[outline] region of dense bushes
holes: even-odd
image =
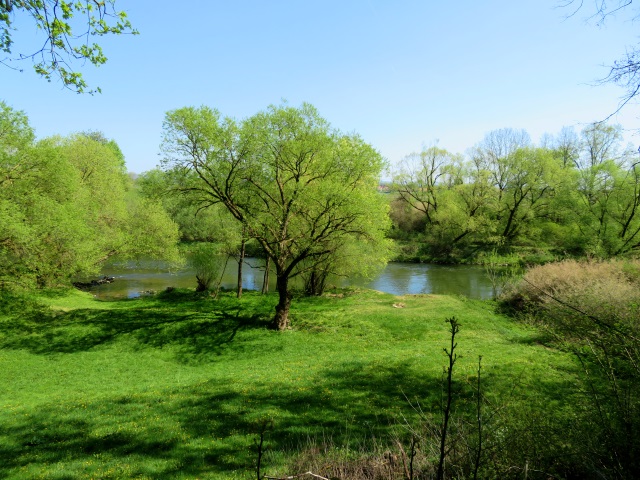
[[[563,340],[571,340],[578,343],[592,342],[613,341],[613,337],[628,338],[635,338],[640,328],[638,324],[640,299],[640,260],[585,261],[566,260],[564,261],[530,268],[518,284],[505,291],[502,300],[523,313],[529,313],[540,322],[562,336]]]
[[[582,372],[581,383],[576,386],[577,421],[565,434],[574,443],[575,455],[593,477],[608,478],[640,478],[640,260],[614,260],[606,262],[587,262],[567,261],[535,267],[528,271],[520,282],[503,295],[503,302],[526,318],[532,319],[549,332],[557,345],[573,353]]]
[[[0,288],[70,285],[72,278],[97,274],[105,261],[115,255],[126,257],[148,256],[173,260],[177,258],[178,229],[160,206],[137,195],[126,173],[123,155],[116,143],[95,132],[86,132],[65,137],[53,137],[37,141],[25,115],[0,101]]]

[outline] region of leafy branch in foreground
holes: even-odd
[[[90,89],[83,77],[73,66],[76,61],[83,63],[87,61],[96,66],[104,64],[107,60],[102,48],[98,43],[90,41],[90,37],[96,36],[128,34],[138,34],[129,21],[125,12],[116,10],[115,0],[100,1],[96,0],[70,1],[48,0],[2,0],[0,4],[0,50],[7,55],[0,59],[0,63],[12,69],[22,71],[20,67],[14,66],[13,61],[32,60],[35,72],[49,81],[54,77],[58,77],[66,88],[79,93],[91,93],[100,92],[100,88]],[[15,51],[14,45],[15,19],[18,15],[28,16],[38,32],[44,35],[43,43],[32,52]]]

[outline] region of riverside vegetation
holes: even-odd
[[[550,478],[630,479],[639,477],[640,335],[638,331],[640,264],[632,258],[640,244],[640,170],[629,149],[620,148],[620,129],[596,123],[583,131],[581,140],[568,130],[534,147],[525,133],[506,129],[489,133],[468,160],[432,146],[411,159],[395,175],[391,194],[376,192],[384,159],[357,135],[337,132],[309,105],[272,107],[238,123],[206,107],[168,112],[165,123],[163,168],[134,178],[127,175],[118,145],[95,131],[37,141],[25,115],[0,102],[0,386],[0,475],[9,478],[276,478],[305,471],[339,479]],[[496,292],[504,290],[497,303],[430,295],[397,297],[370,291],[331,289],[329,275],[371,274],[394,253],[389,236],[408,242],[408,257],[453,261],[487,260]],[[77,276],[97,273],[108,258],[149,256],[179,261],[178,239],[200,242],[187,245],[198,291],[174,290],[135,300],[99,302],[86,293],[66,289]],[[216,279],[225,259],[237,258],[239,286],[245,252],[264,256],[276,275],[277,292],[224,292]],[[521,263],[524,250],[545,261],[566,256],[618,259],[562,262],[531,268],[509,287],[499,270],[503,263]],[[289,280],[302,278],[300,292]]]
[[[511,478],[637,478],[639,397],[638,287],[640,283],[640,263],[633,261],[564,263],[533,268],[496,302],[468,300],[462,297],[425,295],[399,297],[367,290],[332,290],[319,297],[301,297],[291,304],[291,329],[279,333],[268,328],[277,295],[246,292],[240,300],[233,292],[219,292],[217,296],[181,289],[132,300],[96,301],[88,293],[69,290],[40,292],[37,296],[4,292],[0,315],[2,376],[0,380],[0,474],[6,478],[249,478],[282,476],[309,471],[329,478],[352,479]],[[455,339],[452,333],[451,313],[457,317]],[[444,462],[439,461],[443,438]],[[449,425],[443,430],[444,411]]]

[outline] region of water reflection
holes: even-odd
[[[335,283],[341,286],[360,286],[398,295],[431,293],[438,294],[461,294],[472,298],[487,299],[492,297],[492,285],[483,268],[478,266],[449,266],[422,264],[389,263],[377,278],[369,280],[355,278],[336,280]],[[196,288],[195,273],[188,268],[171,269],[165,262],[142,260],[144,261],[114,262],[103,269],[101,274],[116,277],[113,283],[97,287],[91,291],[99,298],[133,298],[149,292],[161,291],[168,287],[185,288]],[[243,289],[258,290],[262,288],[264,263],[261,259],[247,258],[243,270]],[[228,289],[235,288],[237,281],[237,263],[229,260],[220,285]],[[270,286],[271,291],[275,289],[275,276],[272,272]]]

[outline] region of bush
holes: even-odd
[[[530,269],[519,283],[503,295],[502,301],[519,312],[524,312],[551,332],[559,345],[573,352],[582,373],[581,383],[576,393],[576,407],[581,413],[571,434],[579,446],[580,463],[587,466],[594,478],[640,478],[640,372],[640,260],[580,261],[567,260]]]
[[[505,291],[501,297],[502,301],[518,310],[533,313],[538,319],[551,326],[562,329],[564,334],[575,339],[594,329],[612,328],[637,330],[640,299],[640,260],[583,261],[566,260],[531,268],[525,274],[520,282]]]
[[[208,243],[193,244],[190,248],[190,253],[188,257],[188,263],[195,270],[197,283],[196,291],[201,292],[208,290],[215,279],[220,277],[225,266],[225,258],[221,253],[219,245]]]

